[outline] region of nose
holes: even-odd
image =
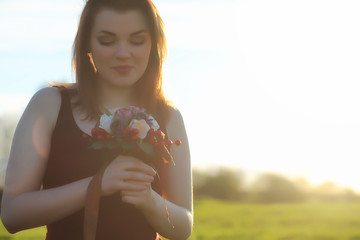
[[[125,42],[121,42],[117,47],[115,55],[117,57],[115,58],[122,59],[130,57],[131,54],[130,51],[128,44]]]

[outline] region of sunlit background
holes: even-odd
[[[258,173],[266,171],[281,173],[291,177],[306,177],[313,185],[330,180],[341,186],[350,187],[360,191],[358,163],[360,156],[360,1],[354,0],[255,0],[251,1],[233,0],[220,1],[206,0],[154,0],[165,22],[169,53],[165,68],[165,87],[168,97],[172,99],[181,111],[185,120],[191,147],[192,161],[195,168],[216,168],[223,165],[243,169],[249,179]],[[10,118],[16,121],[31,97],[38,89],[53,81],[74,82],[74,77],[71,70],[71,49],[80,13],[84,4],[84,0],[0,0],[0,115],[2,119]],[[0,158],[4,164],[6,147],[1,147]],[[1,128],[10,123],[3,121]]]

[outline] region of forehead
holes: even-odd
[[[92,31],[95,34],[101,31],[108,31],[119,35],[130,34],[136,32],[140,30],[144,30],[149,29],[144,16],[139,10],[134,10],[118,11],[110,9],[103,9],[96,15]]]

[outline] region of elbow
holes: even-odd
[[[192,226],[188,228],[189,229],[184,230],[182,234],[183,236],[180,237],[179,240],[185,240],[189,239],[192,233]]]
[[[185,240],[189,239],[192,233],[193,229],[193,215],[189,212],[187,212],[187,220],[185,226],[184,224],[184,228],[182,232],[182,236],[180,238],[181,240]]]
[[[188,219],[189,219],[185,238],[183,239],[187,239],[190,238],[191,235],[193,230],[193,214],[189,212],[188,215]]]
[[[14,234],[22,230],[23,230],[18,223],[19,222],[15,219],[14,214],[11,210],[10,207],[5,206],[4,201],[3,202],[1,208],[1,215],[0,213],[1,220],[4,226],[9,233]]]
[[[189,212],[186,213],[186,218],[185,218],[184,214],[182,220],[176,223],[179,225],[174,224],[176,225],[172,228],[170,232],[160,234],[164,237],[169,239],[180,240],[185,240],[189,239],[192,233],[193,227],[193,217],[191,213]]]
[[[20,231],[22,230],[17,226],[14,223],[8,215],[9,214],[4,213],[3,209],[1,212],[1,219],[4,226],[9,233],[14,234]]]
[[[4,226],[6,229],[10,234],[14,234],[22,230],[19,229],[11,226],[9,225],[5,225],[4,223]]]
[[[2,198],[1,205],[0,217],[3,225],[5,228],[9,233],[14,234],[25,229],[27,229],[22,225],[21,220],[21,216],[23,216],[23,213],[16,204],[13,203],[17,200],[14,196],[12,196],[4,191]]]

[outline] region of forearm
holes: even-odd
[[[87,188],[91,178],[89,177],[60,187],[44,190],[24,193],[12,198],[10,196],[6,196],[3,200],[2,213],[1,213],[4,224],[10,232],[15,232],[34,227],[45,225],[65,217],[84,207]]]
[[[191,212],[187,209],[179,206],[171,202],[166,200],[154,191],[153,192],[154,199],[153,206],[154,206],[151,210],[143,211],[144,214],[153,228],[163,236],[170,239],[177,240],[187,239],[191,235],[193,222],[193,217]]]

